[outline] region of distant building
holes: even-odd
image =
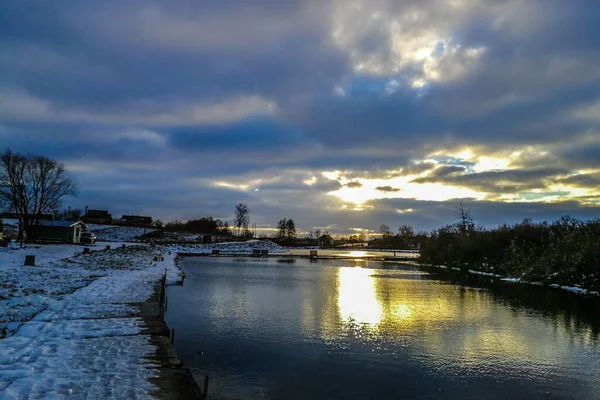
[[[152,218],[147,216],[122,215],[124,216],[121,217],[121,221],[124,225],[142,227],[151,227],[152,225]]]
[[[78,244],[81,243],[81,238],[83,231],[87,229],[87,227],[82,221],[40,221],[40,225],[36,229],[37,240],[47,242],[54,242]]]
[[[335,240],[329,235],[325,234],[326,235],[323,235],[318,238],[319,246],[332,246],[335,244]]]
[[[112,223],[112,215],[108,211],[104,210],[86,210],[86,214],[80,219],[85,223],[92,224],[101,224],[108,225]]]

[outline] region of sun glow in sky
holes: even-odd
[[[167,221],[193,219],[211,215],[232,223],[235,203],[248,204],[252,221],[269,232],[281,218],[294,218],[298,231],[309,232],[324,226],[334,235],[349,235],[356,226],[374,230],[381,224],[410,224],[427,231],[453,221],[457,201],[472,202],[476,222],[488,226],[525,219],[549,220],[568,214],[580,218],[598,217],[600,207],[600,90],[599,59],[600,15],[588,12],[597,0],[565,1],[438,0],[434,1],[340,0],[268,2],[176,2],[164,0],[134,3],[112,0],[97,2],[31,2],[27,0],[6,2],[0,32],[0,89],[0,144],[15,151],[43,155],[64,163],[80,185],[79,197],[65,200],[64,207],[107,209],[114,215],[139,214]]]
[[[487,154],[480,149],[464,147],[454,151],[438,151],[430,154],[420,161],[414,161],[414,165],[429,163],[433,167],[420,173],[403,175],[397,171],[390,171],[390,178],[351,177],[347,179],[342,171],[325,171],[322,175],[328,179],[338,181],[341,187],[328,193],[348,204],[355,204],[354,210],[363,210],[366,202],[381,199],[410,199],[439,202],[455,199],[467,198],[475,201],[492,199],[497,201],[510,202],[554,202],[572,198],[580,198],[583,204],[598,204],[598,189],[584,188],[548,181],[543,188],[524,189],[520,191],[500,192],[492,188],[488,190],[457,184],[430,181],[426,181],[445,168],[455,168],[440,176],[441,180],[457,177],[467,183],[469,178],[481,173],[490,173],[503,174],[515,170],[522,157],[529,156],[543,157],[548,155],[548,151],[532,148],[508,151],[501,154]],[[511,187],[513,177],[509,175],[504,182],[501,178],[496,178],[497,184]],[[569,176],[593,173],[598,171],[575,171]],[[398,209],[399,214],[412,212],[412,209]],[[485,187],[485,181],[478,186]]]
[[[359,188],[342,187],[340,190],[333,191],[328,194],[335,196],[348,203],[361,204],[370,200],[378,199],[393,198],[415,199],[425,201],[443,201],[458,198],[464,198],[483,199],[484,195],[468,188],[456,187],[440,184],[420,184],[410,183],[408,179],[400,179],[397,178],[389,180],[361,180],[363,186]],[[390,192],[379,190],[376,188],[389,185],[396,185],[392,187],[399,190]]]

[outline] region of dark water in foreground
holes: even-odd
[[[210,399],[596,399],[600,399],[600,302],[535,287],[494,283],[487,280],[467,281],[454,275],[431,275],[412,267],[374,262],[335,260],[312,263],[303,259],[291,264],[268,260],[212,258],[189,258],[182,263],[187,275],[184,287],[169,287],[167,324],[176,329],[176,347],[183,360],[200,382],[205,373],[211,376]]]

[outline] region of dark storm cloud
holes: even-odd
[[[382,192],[398,192],[402,189],[391,187],[393,186],[379,186],[375,188],[375,189]]]
[[[323,90],[323,83],[333,80],[346,70],[345,56],[326,43],[326,4],[318,2],[289,2],[276,6],[271,2],[197,2],[193,3],[108,1],[55,3],[47,2],[5,2],[0,33],[3,38],[6,61],[2,64],[4,75],[9,83],[61,106],[74,105],[86,109],[142,108],[149,100],[161,103],[185,99],[218,99],[234,93],[259,93],[269,96],[286,97],[293,94]]]
[[[563,169],[543,169],[521,170],[489,171],[474,173],[467,173],[463,167],[450,166],[448,167],[441,167],[435,170],[429,175],[425,177],[413,180],[414,183],[436,183],[453,184],[476,189],[487,192],[506,193],[532,190],[546,188],[548,184],[554,181],[559,177],[567,175],[568,171]]]
[[[594,189],[598,174],[578,171],[598,168],[600,153],[597,141],[582,139],[599,134],[598,116],[579,117],[578,111],[600,101],[599,41],[600,9],[594,0],[570,2],[560,0],[455,2],[432,0],[340,0],[322,1],[126,2],[113,0],[99,2],[63,1],[59,2],[1,1],[0,27],[0,146],[51,156],[66,162],[80,179],[82,205],[92,200],[128,212],[146,211],[175,218],[204,213],[228,216],[235,201],[247,201],[257,217],[271,220],[293,210],[300,226],[322,226],[324,220],[338,221],[340,229],[407,218],[426,227],[445,220],[446,203],[403,203],[396,208],[422,210],[401,213],[383,201],[373,201],[374,208],[358,212],[343,211],[339,199],[325,194],[340,188],[340,183],[318,175],[324,170],[338,170],[347,180],[385,178],[433,172],[416,182],[435,182],[464,186],[495,193],[545,189],[551,181]],[[516,170],[473,173],[473,163],[443,157],[434,160],[444,165],[436,169],[428,154],[453,147],[480,145],[490,152],[523,147],[549,150],[544,153],[529,152],[511,164]],[[486,216],[506,209],[527,214],[529,206],[476,202]],[[259,182],[260,192],[254,193],[214,186],[217,180],[242,184],[249,179]],[[557,206],[539,205],[545,214],[588,211],[578,201]],[[435,50],[428,58],[412,57],[430,46],[433,37]]]
[[[566,149],[557,153],[562,158],[569,160],[573,160],[573,163],[575,163],[582,167],[587,167],[600,168],[600,138],[598,142],[590,145],[586,145],[566,148]],[[600,137],[600,130],[598,133]]]
[[[307,141],[298,130],[290,126],[286,126],[264,118],[255,118],[250,120],[240,121],[230,125],[204,126],[176,129],[170,132],[168,136],[170,142],[174,147],[191,151],[210,151],[231,149],[233,152],[265,149],[271,151],[287,146],[301,146]],[[228,143],[224,146],[224,141]]]
[[[363,186],[360,182],[357,181],[347,182],[346,186],[350,188],[359,188]]]
[[[581,174],[570,176],[566,178],[560,179],[558,182],[584,188],[589,188],[596,189],[600,187],[600,172],[595,174]]]

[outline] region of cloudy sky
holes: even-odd
[[[246,202],[259,229],[273,227],[281,217],[293,218],[301,230],[326,229],[336,234],[410,223],[418,229],[431,229],[453,221],[453,210],[461,198],[469,205],[477,222],[486,225],[520,220],[554,218],[566,213],[581,217],[600,216],[600,8],[596,0],[232,0],[210,1],[0,1],[0,147],[50,156],[64,162],[80,184],[80,196],[65,203],[74,207],[107,208],[114,213],[148,214],[164,220],[211,216],[231,220],[235,203]]]

